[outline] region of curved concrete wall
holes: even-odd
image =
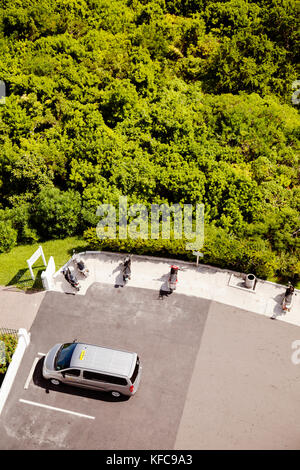
[[[12,386],[19,367],[23,357],[24,353],[30,342],[30,333],[28,333],[26,329],[21,328],[18,332],[18,343],[15,351],[13,355],[11,363],[10,363],[4,378],[2,385],[0,389],[0,415],[2,411]]]

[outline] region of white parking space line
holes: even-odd
[[[40,352],[36,353],[40,356],[46,356],[46,354]]]
[[[28,389],[33,373],[34,370],[38,361],[40,360],[39,357],[36,357],[34,360],[30,371],[24,386],[24,389]]]
[[[93,416],[87,415],[72,411],[60,408],[54,407],[47,405],[30,401],[22,399],[19,399],[19,403],[20,402],[31,405],[48,409],[55,411],[59,411],[64,413],[68,413],[76,416],[91,419],[95,419],[95,417]]]

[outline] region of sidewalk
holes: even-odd
[[[283,313],[281,303],[286,287],[281,285],[261,280],[257,280],[254,291],[243,287],[243,280],[238,273],[209,266],[175,260],[133,255],[131,267],[132,271],[131,279],[128,283],[129,286],[147,288],[155,290],[159,293],[161,289],[167,291],[167,281],[171,263],[177,265],[183,270],[178,273],[177,289],[172,295],[180,294],[191,295],[213,300],[221,303],[270,317],[296,325],[300,327],[300,291],[296,289],[291,312]],[[86,279],[80,274],[76,274],[82,289],[75,295],[84,295],[89,287],[95,282],[105,283],[123,286],[122,265],[125,255],[116,253],[100,252],[88,252],[82,256],[89,271],[89,275]],[[61,292],[75,293],[75,291],[66,281],[60,271],[54,275],[54,285],[53,290]]]
[[[13,287],[8,287],[0,286],[0,328],[17,329],[24,328],[29,331],[46,292],[45,291],[33,293],[28,293]]]

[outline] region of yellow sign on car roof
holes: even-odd
[[[85,350],[82,350],[79,358],[81,360],[83,360],[85,354]]]

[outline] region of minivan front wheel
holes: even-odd
[[[56,379],[50,379],[50,381],[52,384],[57,386],[60,385],[60,381]]]
[[[113,397],[117,398],[121,397],[121,393],[117,391],[112,391],[111,393]]]

